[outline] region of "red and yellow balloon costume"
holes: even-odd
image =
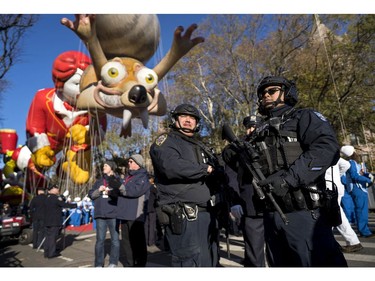
[[[89,125],[92,118],[86,110],[75,110],[76,102],[79,92],[79,83],[83,72],[91,63],[91,59],[83,53],[76,51],[69,51],[61,54],[57,57],[53,64],[52,77],[55,84],[55,88],[42,89],[37,92],[32,102],[28,113],[26,125],[27,139],[27,145],[32,153],[31,157],[35,166],[41,169],[50,167],[56,163],[55,155],[62,150],[66,149],[62,165],[63,170],[70,178],[74,183],[81,184],[85,183],[89,180],[91,164],[90,137]],[[100,123],[102,128],[97,133],[104,135],[106,127],[106,117],[102,115]]]

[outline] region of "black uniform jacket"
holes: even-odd
[[[323,177],[327,168],[336,164],[340,156],[340,148],[334,131],[330,124],[322,114],[311,109],[293,109],[289,105],[279,106],[270,111],[267,120],[272,117],[281,117],[280,130],[294,132],[296,132],[297,138],[302,150],[302,154],[293,162],[285,172],[283,176],[287,183],[292,187],[306,186],[317,182],[319,177]]]
[[[210,192],[204,180],[208,174],[207,172],[208,164],[204,163],[204,157],[202,149],[199,146],[184,139],[188,138],[176,130],[158,137],[152,145],[150,149],[150,153],[155,173],[155,182],[157,186],[159,194],[159,204],[163,205],[180,202],[193,203],[202,206],[207,206],[210,196]]]
[[[45,226],[58,226],[62,225],[62,209],[65,208],[76,208],[78,204],[72,203],[66,203],[60,196],[53,194],[48,194],[46,199],[45,202],[45,209],[46,207],[44,222]]]
[[[227,178],[227,188],[232,189],[229,191],[230,197],[231,206],[236,205],[241,205],[245,216],[249,216],[253,217],[257,216],[261,216],[264,209],[264,200],[261,200],[254,189],[251,183],[252,176],[237,162],[235,166],[226,164],[225,171]]]
[[[31,202],[30,203],[30,213],[32,221],[43,220],[44,220],[45,212],[45,203],[47,196],[44,194],[39,194],[32,198]]]

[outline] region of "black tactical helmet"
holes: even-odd
[[[176,119],[178,115],[190,115],[196,118],[197,122],[199,122],[201,118],[199,112],[197,108],[189,104],[180,104],[182,105],[178,105],[175,109],[170,112],[172,117],[172,118]]]
[[[248,116],[243,119],[243,124],[246,129],[248,129],[254,126],[255,126],[259,125],[262,121],[263,120],[260,116],[254,115],[250,115],[252,116]]]
[[[283,77],[279,76],[267,76],[262,79],[257,88],[257,94],[259,102],[262,98],[262,94],[265,88],[269,86],[281,86],[285,96],[284,97],[284,102],[289,105],[293,106],[297,103],[298,99],[298,91],[294,82]]]

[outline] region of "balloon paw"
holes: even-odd
[[[86,151],[87,152],[83,152],[82,151],[83,155],[72,150],[67,151],[67,159],[68,160],[63,163],[62,162],[62,167],[63,171],[67,174],[74,183],[78,184],[82,184],[87,183],[90,177],[90,173],[88,168],[86,169],[83,167],[89,167],[88,162],[90,154]],[[77,161],[77,159],[79,159],[82,161]],[[83,157],[80,156],[85,156]]]

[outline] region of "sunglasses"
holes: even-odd
[[[267,93],[272,96],[273,95],[277,92],[281,90],[281,88],[275,87],[276,88],[271,88],[267,90],[265,90],[262,92],[262,96],[263,96]]]

